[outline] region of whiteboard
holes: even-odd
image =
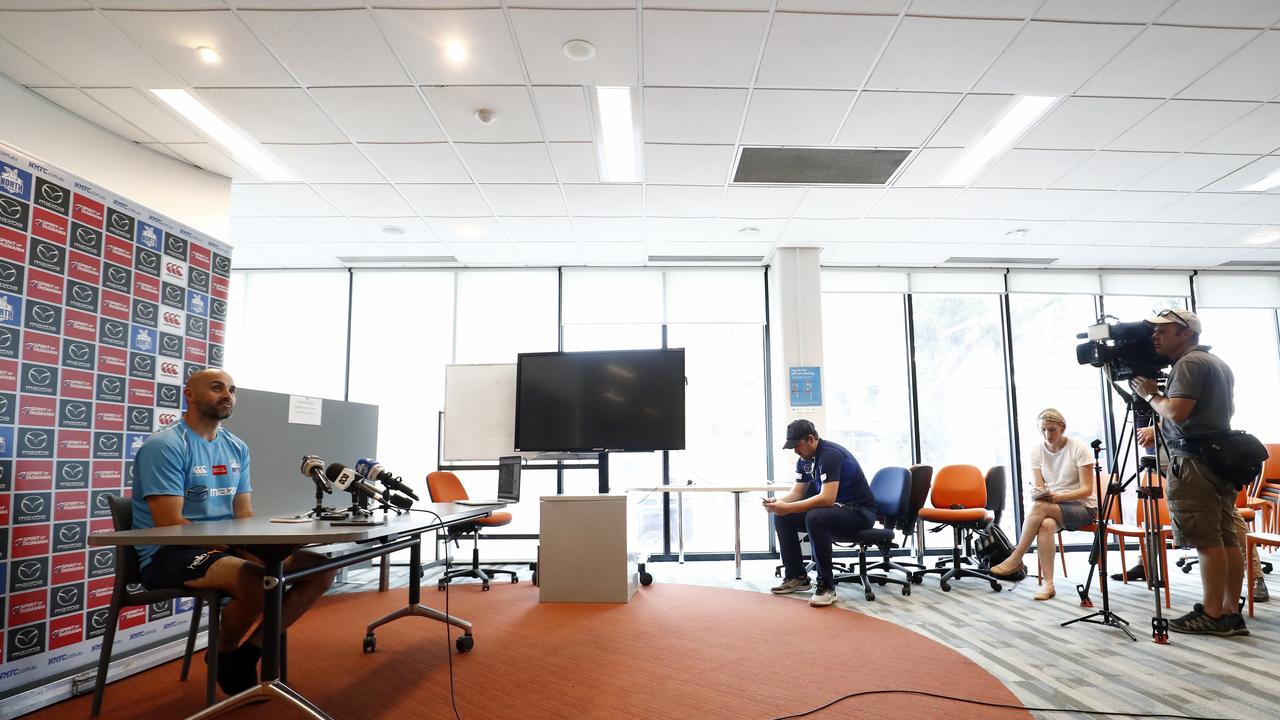
[[[516,400],[516,364],[487,364],[483,365],[446,365],[444,422],[443,461],[485,461],[496,462],[499,457],[517,454],[514,449],[515,404]]]

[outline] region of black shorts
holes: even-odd
[[[151,557],[150,561],[145,567],[141,568],[140,575],[143,585],[149,589],[175,588],[184,586],[189,582],[203,578],[213,564],[219,559],[234,556],[223,551],[175,546],[161,546]]]

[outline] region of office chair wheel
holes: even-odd
[[[538,574],[535,570],[532,574],[532,582],[535,586],[539,586],[539,579]]]
[[[998,581],[992,580],[990,583],[991,587],[994,592],[998,592],[1002,591],[1002,587]]]
[[[949,592],[951,588],[950,584],[946,582],[940,583],[940,588],[945,592]]]
[[[903,586],[901,592],[903,596],[911,596],[911,587],[909,584]]]
[[[375,652],[376,648],[376,638],[374,634],[370,633],[365,635],[363,642],[363,653],[368,654]]]
[[[869,590],[865,592],[864,596],[867,601],[875,601],[875,593]]]
[[[882,587],[886,585],[886,581],[882,579],[873,579],[873,582],[877,585]]]
[[[474,638],[470,635],[462,635],[456,639],[456,647],[458,651],[463,653],[471,651],[474,645]]]
[[[1185,567],[1187,558],[1179,558],[1176,562],[1176,566],[1180,568]]]
[[[642,586],[649,586],[653,583],[653,578],[652,574],[646,572],[640,574],[640,582]]]
[[[485,582],[483,583],[482,584],[482,591],[489,591],[490,589],[490,584],[489,582]]]
[[[922,573],[911,573],[910,580],[912,584],[922,584],[924,578]]]
[[[438,591],[444,591],[449,583],[444,580],[440,580],[437,584]]]
[[[511,579],[511,584],[515,584],[519,582],[519,580],[517,576],[513,575]]]
[[[1179,561],[1179,564],[1182,568],[1183,574],[1189,574],[1192,570],[1194,566],[1188,565],[1182,565],[1182,561]]]

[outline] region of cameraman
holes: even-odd
[[[1161,429],[1171,457],[1167,486],[1167,498],[1172,520],[1175,545],[1194,547],[1199,554],[1204,602],[1196,604],[1191,612],[1168,623],[1174,632],[1228,636],[1249,634],[1237,605],[1244,573],[1243,556],[1239,548],[1235,520],[1235,487],[1215,473],[1208,463],[1195,437],[1229,430],[1233,409],[1233,375],[1229,367],[1198,341],[1203,326],[1197,316],[1188,310],[1165,310],[1147,321],[1153,325],[1153,341],[1156,352],[1173,360],[1165,395],[1160,395],[1155,380],[1136,376],[1130,384],[1161,418]],[[1153,427],[1138,429],[1138,442],[1148,448],[1155,444]]]

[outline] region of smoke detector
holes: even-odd
[[[562,47],[562,51],[565,56],[571,60],[579,62],[585,62],[591,60],[596,54],[596,49],[590,42],[580,39],[573,39],[566,42]]]
[[[481,108],[476,110],[474,116],[481,124],[488,125],[493,123],[496,119],[496,114],[491,110],[487,108]]]

